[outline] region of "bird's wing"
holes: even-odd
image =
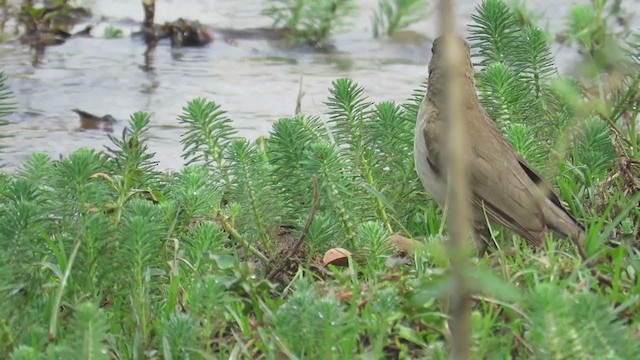
[[[560,199],[556,191],[545,181],[543,177],[522,158],[518,155],[517,159],[521,167],[527,175],[536,185],[544,195],[547,201],[547,210],[550,214],[545,216],[546,226],[552,230],[571,237],[576,231],[585,231],[584,227],[567,209]]]
[[[476,219],[482,219],[486,211],[489,219],[513,230],[536,246],[541,245],[545,229],[543,213],[532,192],[535,185],[526,172],[519,164],[517,154],[510,143],[505,139],[485,112],[481,111],[474,116],[481,114],[486,117],[477,121],[467,121],[472,152],[470,159],[470,183],[472,194],[472,203],[475,209]],[[426,121],[423,134],[427,148],[427,163],[431,170],[446,183],[447,170],[446,164],[441,161],[441,140],[444,135],[441,121]],[[421,117],[428,119],[436,119],[438,115],[435,107],[424,106],[421,110]],[[494,141],[485,141],[490,138]]]
[[[501,134],[491,119],[484,113],[485,121],[470,121],[469,126],[473,137],[469,139],[472,147],[472,155],[470,159],[470,182],[473,198],[473,203],[477,210],[486,211],[489,218],[513,230],[533,244],[539,246],[544,238],[545,227],[544,216],[540,202],[536,197],[538,191],[536,186],[519,163],[517,154],[512,146]]]
[[[557,193],[544,179],[537,171],[537,170],[530,166],[527,161],[518,155],[517,158],[518,162],[521,167],[525,172],[530,179],[543,191],[547,199],[549,200],[558,207],[564,209],[566,214],[575,220],[572,214],[567,211],[564,206],[561,202],[559,197]]]
[[[425,97],[419,109],[419,119],[425,119],[422,130],[426,148],[427,163],[432,172],[441,178],[446,175],[446,170],[440,160],[441,154],[441,140],[445,135],[443,129],[442,123],[439,119],[439,110],[434,106],[430,104]]]

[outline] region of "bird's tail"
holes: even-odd
[[[612,286],[612,280],[596,269],[596,260],[589,257],[586,251],[586,236],[585,229],[567,210],[550,200],[547,200],[543,210],[548,229],[570,239],[576,247],[580,256],[585,264],[591,271],[596,279],[601,283],[608,286]]]
[[[576,247],[583,261],[588,261],[588,256],[586,252],[586,236],[584,227],[563,207],[547,198],[543,211],[547,228],[557,234],[566,238],[570,238]]]

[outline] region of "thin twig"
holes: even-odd
[[[618,128],[614,121],[601,111],[596,111],[596,112],[599,116],[601,118],[607,122],[611,130],[622,140],[630,146],[634,146],[633,145],[630,140],[623,136],[621,132]]]
[[[266,267],[270,260],[256,248],[245,240],[235,229],[235,228],[228,223],[224,215],[220,214],[218,218],[224,230],[243,246],[247,251],[259,258],[259,259]]]
[[[287,260],[291,258],[291,256],[297,252],[301,245],[306,239],[308,235],[311,226],[315,217],[316,212],[319,204],[319,194],[317,177],[314,175],[312,179],[313,183],[313,203],[308,216],[307,221],[304,227],[300,237],[294,245],[289,251],[286,257],[283,258],[283,261],[267,275],[266,279],[271,280],[276,274],[282,270],[287,262]]]

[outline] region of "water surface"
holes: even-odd
[[[265,40],[216,41],[203,48],[171,49],[168,44],[160,44],[153,53],[153,70],[145,72],[145,44],[128,36],[120,39],[104,39],[104,28],[112,24],[124,29],[126,35],[137,29],[143,16],[140,0],[93,0],[77,2],[93,9],[95,17],[89,21],[95,25],[92,38],[75,38],[60,46],[50,47],[35,66],[33,50],[15,43],[0,44],[0,66],[10,78],[9,83],[16,96],[19,111],[11,118],[12,123],[1,130],[10,137],[2,139],[1,161],[14,168],[34,151],[45,151],[55,158],[84,146],[100,148],[110,143],[105,133],[98,131],[78,131],[78,116],[70,110],[76,108],[101,115],[110,114],[125,121],[131,113],[141,110],[152,114],[150,147],[163,169],[177,169],[182,165],[180,139],[182,131],[176,119],[187,102],[195,97],[205,97],[222,105],[241,135],[252,138],[269,133],[271,122],[294,113],[300,78],[303,79],[302,111],[306,113],[323,115],[327,110],[325,102],[332,81],[339,77],[349,77],[365,87],[367,95],[374,101],[391,100],[404,101],[424,78],[430,54],[430,43],[435,34],[437,15],[431,10],[432,15],[395,39],[373,39],[370,18],[378,0],[358,1],[358,11],[350,18],[351,26],[336,33],[333,38],[336,49],[331,53],[291,50]],[[200,21],[214,29],[224,28],[241,29],[269,26],[272,20],[259,14],[268,2],[264,0],[226,0],[208,1],[186,0],[157,0],[156,22],[169,21],[181,17]],[[546,13],[542,24],[555,31],[563,29],[565,13],[571,4],[590,1],[566,1],[541,0],[528,2],[529,7]],[[470,22],[470,15],[479,1],[457,1],[460,29]],[[556,48],[559,70],[565,72],[575,60],[575,50]]]

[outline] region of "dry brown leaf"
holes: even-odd
[[[329,265],[344,266],[348,266],[348,259],[352,254],[348,250],[341,248],[332,248],[327,251],[324,255],[323,259],[323,263],[325,267]]]

